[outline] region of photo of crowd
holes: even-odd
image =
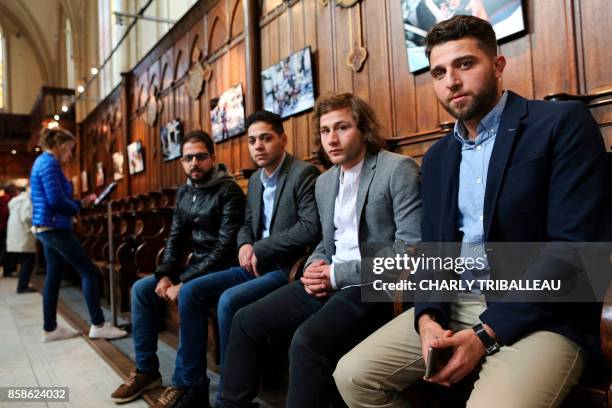
[[[262,71],[262,87],[264,102],[264,108],[269,111],[273,112],[284,118],[311,108],[314,106],[314,90],[310,46],[303,49],[274,65]]]

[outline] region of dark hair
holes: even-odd
[[[313,117],[315,137],[320,139],[320,119],[325,114],[340,109],[349,108],[359,130],[365,137],[366,144],[371,152],[377,152],[381,149],[386,147],[386,141],[380,132],[380,125],[371,106],[359,97],[349,93],[344,93],[340,94],[335,94],[325,95],[318,98],[314,108],[314,113]]]
[[[13,184],[12,183],[8,183],[10,184],[5,185],[3,189],[4,189],[5,193],[10,196],[13,196],[19,192],[19,188]]]
[[[257,111],[249,115],[246,120],[246,130],[253,124],[257,122],[263,122],[268,124],[272,126],[274,131],[279,135],[283,134],[284,130],[282,118],[278,115],[274,113],[267,111],[263,110],[261,111]]]
[[[44,149],[51,149],[58,145],[66,143],[71,141],[76,142],[76,137],[72,133],[65,129],[57,127],[51,129],[44,127],[40,132],[39,146],[40,146]]]
[[[490,23],[483,19],[477,17],[464,15],[458,15],[446,20],[440,22],[431,28],[425,40],[426,46],[425,52],[428,60],[432,50],[435,46],[443,44],[449,41],[458,40],[466,37],[470,37],[477,40],[482,50],[491,57],[497,56],[497,43],[495,33]]]
[[[195,130],[187,133],[182,137],[180,149],[182,154],[183,146],[188,142],[194,142],[194,141],[203,143],[206,147],[210,155],[214,155],[214,144],[209,134],[201,130]]]

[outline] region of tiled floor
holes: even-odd
[[[119,376],[89,345],[84,339],[79,337],[72,339],[49,343],[42,343],[42,297],[39,293],[16,295],[16,278],[0,278],[0,387],[15,386],[58,386],[69,387],[70,401],[65,403],[16,403],[0,402],[0,407],[31,407],[35,408],[46,407],[117,407],[109,397],[113,390],[122,382]],[[131,408],[148,406],[142,399],[122,406]],[[62,317],[58,316],[58,324],[69,325]]]

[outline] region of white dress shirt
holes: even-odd
[[[330,276],[331,284],[334,289],[338,289],[335,281],[334,270],[334,264],[355,260],[361,260],[358,237],[358,223],[356,209],[356,203],[359,184],[360,176],[364,161],[362,161],[347,171],[340,170],[339,187],[334,209],[334,221],[335,231],[334,235],[335,247],[335,253],[332,257],[332,263],[330,266]]]

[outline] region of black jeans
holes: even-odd
[[[301,282],[296,281],[241,309],[236,315],[233,322],[223,372],[223,388],[221,392],[221,402],[223,407],[252,407],[257,405],[252,402],[258,390],[261,347],[276,337],[293,335],[289,351],[289,387],[286,406],[291,408],[306,407],[325,407],[335,391],[332,373],[339,358],[391,318],[389,304],[361,303],[361,288],[355,287],[337,291],[327,298],[319,299],[307,294]]]
[[[17,292],[21,292],[27,289],[29,285],[30,278],[35,264],[35,253],[24,253],[14,253],[20,266],[19,278],[18,281]]]

